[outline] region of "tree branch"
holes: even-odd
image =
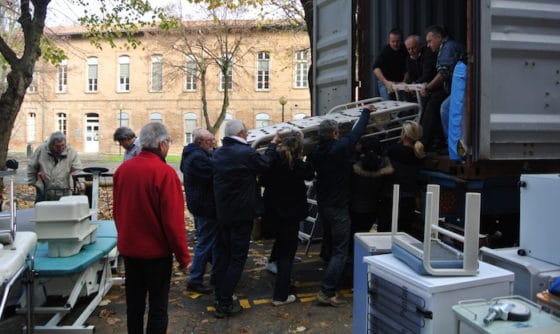
[[[2,55],[10,65],[12,65],[16,63],[18,59],[16,54],[5,41],[0,35],[0,52]]]

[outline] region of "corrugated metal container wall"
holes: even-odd
[[[377,89],[371,74],[374,61],[388,41],[388,34],[391,29],[398,27],[403,31],[405,37],[410,34],[418,34],[424,41],[425,37],[424,31],[427,27],[435,24],[444,26],[452,37],[466,45],[467,35],[467,29],[466,0],[449,1],[445,0],[428,0],[424,1],[408,0],[360,0],[358,5],[359,17],[358,29],[363,29],[358,34],[361,45],[357,46],[361,51],[359,77],[361,84],[358,98],[362,99],[373,96],[377,96]]]
[[[479,110],[479,136],[473,136],[479,149],[478,154],[479,159],[506,160],[543,160],[560,158],[560,3],[556,0],[511,1],[482,0],[478,9],[480,20],[480,45],[476,60],[480,69],[476,82],[480,93]]]

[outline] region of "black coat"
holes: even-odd
[[[294,160],[293,168],[291,170],[287,163],[279,159],[277,159],[269,170],[262,175],[261,180],[265,188],[264,195],[265,210],[277,216],[298,222],[306,217],[308,213],[306,180],[312,180],[314,176],[314,172],[311,165],[299,159]]]
[[[180,168],[183,174],[183,182],[185,190],[186,200],[187,206],[192,215],[210,218],[216,218],[212,173],[211,154],[196,144],[192,143],[184,147],[180,164]]]
[[[364,169],[360,160],[353,165],[353,171],[351,179],[351,192],[350,211],[357,213],[370,213],[377,212],[378,208],[378,203],[381,198],[386,178],[394,172],[394,170],[388,158],[383,159],[384,166],[374,171]]]
[[[354,161],[355,146],[365,130],[369,119],[370,111],[367,109],[363,109],[360,117],[353,129],[349,134],[337,140],[320,141],[308,157],[314,168],[316,173],[316,186],[318,205],[337,207],[342,208],[348,206],[350,198],[350,178],[352,171],[352,165]]]
[[[420,187],[417,180],[418,173],[422,164],[422,159],[417,158],[412,147],[402,145],[401,143],[397,143],[389,148],[386,155],[388,156],[394,168],[394,172],[391,176],[390,180],[387,184],[388,186],[385,191],[385,195],[389,197],[392,196],[392,188],[393,184],[400,184],[400,198],[415,197],[420,191]]]
[[[276,156],[276,144],[271,143],[262,155],[257,152],[250,145],[242,143],[234,138],[226,137],[223,140],[223,146],[215,150],[212,159],[213,173],[214,195],[216,206],[217,217],[220,222],[247,221],[252,220],[261,213],[262,209],[260,190],[257,186],[256,177],[270,167]]]

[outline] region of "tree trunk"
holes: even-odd
[[[34,67],[36,62],[41,55],[40,42],[42,38],[47,9],[50,0],[33,1],[33,9],[30,9],[29,0],[20,0],[21,15],[18,20],[22,28],[24,39],[24,50],[22,56],[19,58],[9,45],[0,36],[0,52],[10,66],[10,71],[7,77],[8,85],[6,91],[0,96],[0,170],[5,170],[5,164],[7,156],[9,142],[16,118],[19,111],[28,87],[32,82]]]
[[[203,114],[204,120],[206,125],[206,129],[210,131],[213,134],[215,134],[214,129],[212,128],[210,120],[209,121],[208,106],[206,88],[206,70],[201,70],[200,72],[201,94],[201,99]]]

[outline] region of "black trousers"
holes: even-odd
[[[137,334],[144,333],[144,325],[143,323],[147,296],[149,306],[146,333],[151,334],[163,334],[167,332],[168,320],[168,298],[170,287],[170,281],[172,269],[172,256],[155,259],[141,259],[124,257],[125,269],[125,287],[127,307],[127,323],[128,333],[133,334]]]
[[[233,302],[232,298],[234,290],[241,278],[249,250],[253,221],[235,221],[231,222],[219,222],[219,230],[216,241],[215,260],[215,276],[216,280],[215,293],[215,297],[219,307],[229,307]]]
[[[299,220],[297,220],[286,218],[277,218],[278,225],[275,229],[275,240],[271,254],[271,258],[274,258],[277,264],[277,273],[275,279],[275,283],[273,295],[273,300],[284,301],[288,297],[294,258],[298,247],[298,242]]]
[[[423,133],[422,142],[427,150],[431,150],[432,146],[440,142],[444,142],[443,130],[441,123],[440,108],[442,103],[448,95],[442,88],[431,93],[424,104],[423,111],[420,123],[423,129]]]

